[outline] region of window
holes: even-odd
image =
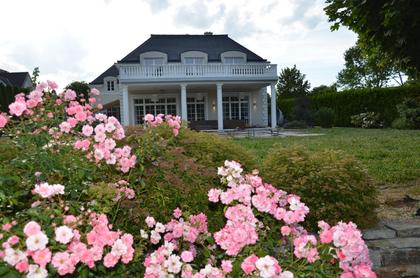
[[[155,57],[153,58],[144,58],[144,65],[147,66],[151,66],[160,65],[164,64],[164,58]]]
[[[106,82],[107,86],[107,91],[114,91],[115,89],[115,81],[111,80],[113,81],[108,81]]]
[[[199,65],[204,64],[204,58],[202,57],[185,57],[185,64],[190,65]]]
[[[176,98],[170,97],[161,97],[157,99],[148,98],[134,99],[134,103],[135,121],[136,124],[142,124],[144,121],[144,116],[147,114],[157,115],[160,114],[164,114],[177,115]]]
[[[120,112],[120,106],[113,106],[102,110],[101,112],[109,117],[113,116],[114,117],[121,121]]]
[[[239,96],[226,96],[224,97],[223,98],[223,116],[225,120],[243,120],[246,122],[250,121],[249,120],[249,97],[247,96],[237,97]]]
[[[245,61],[244,57],[225,57],[224,59],[224,63],[227,64],[241,64],[245,63]]]
[[[187,114],[188,120],[193,121],[198,121],[205,120],[205,99],[204,98],[192,97],[191,98],[187,98]]]

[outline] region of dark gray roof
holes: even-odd
[[[117,77],[119,73],[119,72],[116,66],[114,65],[113,65],[109,68],[99,76],[90,83],[90,84],[94,85],[95,84],[103,84],[105,76],[106,77]]]
[[[0,69],[0,76],[1,78],[6,84],[14,86],[19,88],[23,88],[25,84],[24,84],[27,77],[31,78],[28,72],[10,72],[3,70]]]
[[[153,35],[152,33],[151,37],[138,47],[131,52],[117,63],[140,63],[140,54],[151,51],[157,51],[165,53],[168,55],[168,62],[181,62],[181,53],[188,51],[201,51],[207,53],[209,62],[221,62],[221,53],[228,51],[239,51],[247,54],[247,62],[266,62],[266,60],[256,54],[230,38],[226,35]],[[105,77],[117,77],[119,73],[117,68],[114,64],[89,84],[102,84]]]
[[[214,62],[221,61],[221,53],[228,51],[240,51],[246,53],[248,62],[264,62],[266,60],[254,53],[235,41],[228,37],[228,35],[151,35],[151,37],[121,60],[120,63],[135,63],[139,62],[139,54],[151,51],[158,51],[166,53],[168,56],[168,62],[181,62],[181,53],[188,51],[201,51],[207,53],[209,62]]]

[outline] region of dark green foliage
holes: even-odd
[[[400,61],[406,70],[413,69],[412,77],[418,77],[420,70],[420,33],[420,6],[416,0],[398,0],[367,1],[351,0],[346,1],[338,0],[326,0],[327,5],[325,9],[327,15],[333,24],[331,30],[337,30],[340,26],[346,26],[351,30],[358,34],[359,39],[367,48],[378,47],[382,53],[388,54],[393,60]]]
[[[315,114],[315,118],[316,124],[324,128],[329,128],[333,127],[334,121],[334,110],[330,108],[326,107],[321,107]]]
[[[136,131],[132,130],[128,132],[129,136],[128,141],[134,148],[138,157],[143,160],[139,165],[144,164],[144,171],[135,171],[139,179],[143,180],[144,185],[137,195],[139,199],[137,212],[138,216],[132,218],[143,220],[145,216],[152,215],[160,221],[168,221],[171,217],[173,210],[178,207],[187,212],[192,213],[204,212],[209,217],[209,228],[213,231],[222,227],[224,222],[222,207],[208,202],[207,194],[209,189],[220,186],[220,182],[217,173],[217,167],[222,166],[225,160],[233,160],[240,161],[246,170],[251,170],[257,167],[256,162],[249,152],[231,140],[212,134],[196,132],[184,128],[175,139],[170,135],[170,130],[157,127],[153,132]],[[138,225],[143,226],[144,222],[139,222]]]
[[[379,113],[384,124],[388,126],[399,116],[396,105],[402,103],[405,98],[414,97],[420,94],[420,85],[405,85],[401,87],[361,89],[351,89],[335,93],[324,94],[308,96],[311,101],[311,106],[314,111],[322,107],[328,107],[333,109],[335,115],[334,126],[338,126],[347,127],[352,126],[350,116],[369,111]],[[279,98],[279,107],[288,119],[293,118],[293,108],[297,100],[294,98]]]
[[[330,86],[325,85],[321,85],[313,88],[310,93],[311,95],[318,94],[332,93],[337,92],[337,88],[336,84],[334,84]]]
[[[293,68],[285,68],[281,70],[276,88],[279,95],[283,97],[284,96],[302,96],[306,95],[309,91],[310,87],[310,83],[306,80],[305,81],[306,76],[299,71],[294,64]]]
[[[87,99],[89,98],[90,88],[88,84],[84,81],[73,81],[73,82],[69,84],[64,88],[66,89],[70,89],[76,92],[78,99],[83,98]]]
[[[404,128],[416,129],[420,129],[420,95],[415,98],[408,98],[404,100],[401,104],[397,105],[397,109],[400,116],[398,119],[400,119],[400,125]],[[393,122],[394,126],[396,123]]]
[[[22,89],[15,87],[7,85],[7,86],[0,84],[0,111],[3,112],[8,112],[8,107],[10,103],[14,102],[15,95],[22,92],[28,92],[28,90],[26,89]]]
[[[307,124],[303,121],[293,120],[289,122],[288,122],[283,125],[283,128],[288,129],[301,129],[308,128]]]
[[[323,219],[332,224],[336,223],[341,220],[354,222],[363,228],[376,223],[376,217],[375,210],[377,203],[375,199],[376,191],[367,173],[354,158],[340,151],[326,150],[310,152],[302,146],[286,147],[275,146],[271,149],[262,166],[262,177],[270,183],[288,192],[298,194],[310,209],[308,220],[309,227],[315,230],[318,219]]]
[[[344,69],[339,72],[337,80],[337,84],[341,87],[346,88],[368,88],[385,87],[392,77],[401,85],[403,84],[401,73],[396,66],[396,62],[391,59],[385,54],[381,52],[376,48],[371,47],[367,48],[358,41],[356,45],[345,51],[344,55],[345,65]]]

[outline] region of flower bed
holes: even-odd
[[[218,170],[220,185],[213,184],[207,195],[209,207],[222,209],[225,219],[224,226],[214,232],[209,231],[210,219],[203,213],[176,208],[167,224],[160,222],[151,215],[140,220],[145,224],[132,225],[138,219],[130,219],[133,211],[142,209],[140,198],[147,186],[141,178],[148,174],[144,171],[145,158],[136,155],[138,146],[124,145],[125,132],[118,120],[99,113],[94,109],[95,97],[98,91],[93,89],[90,96],[79,96],[71,89],[57,95],[55,82],[39,84],[29,95],[18,95],[15,102],[11,104],[9,114],[0,114],[0,128],[17,148],[25,149],[11,166],[28,178],[15,183],[19,193],[9,191],[2,202],[0,243],[2,243],[0,272],[11,276],[44,277],[51,275],[97,276],[174,277],[377,277],[372,271],[367,248],[355,224],[341,222],[332,227],[323,221],[319,222],[320,234],[311,234],[302,227],[310,210],[297,195],[291,194],[264,182],[257,172],[246,173],[238,162],[227,160]],[[152,134],[160,128],[169,130],[173,137],[172,144],[176,145],[176,138],[182,131],[180,118],[169,115],[145,115],[145,129]],[[57,163],[78,171],[59,170],[59,166],[48,164],[58,158]],[[141,151],[148,157],[154,157],[153,141],[147,151]],[[155,143],[162,142],[156,132]],[[43,168],[46,163],[51,168]]]

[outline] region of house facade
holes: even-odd
[[[277,67],[233,40],[226,35],[214,35],[210,32],[203,35],[153,35],[146,41],[91,82],[90,85],[101,91],[101,95],[97,102],[103,104],[106,113],[120,118],[124,125],[134,125],[141,124],[145,114],[166,114],[179,115],[189,123],[190,127],[198,129],[216,129],[221,130],[240,127],[265,127],[269,126],[267,99],[267,86],[274,92],[277,79]],[[270,126],[274,128],[277,123],[275,93],[270,107],[271,112]]]

